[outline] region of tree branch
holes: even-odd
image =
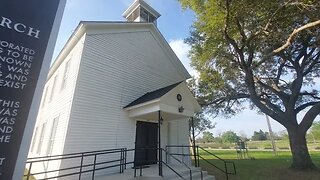
[[[269,59],[271,57],[278,53],[279,53],[292,44],[293,41],[297,34],[309,28],[315,27],[320,25],[320,20],[316,20],[318,21],[311,22],[304,25],[297,29],[296,28],[288,38],[285,44],[284,44],[280,47],[274,50],[270,53],[269,53],[265,56],[257,63],[252,67],[255,68],[259,66]]]
[[[297,34],[309,28],[316,27],[314,26],[319,26],[320,24],[320,20],[316,20],[318,21],[311,22],[304,25],[299,28],[295,29],[292,33],[288,38],[285,44],[284,44],[280,47],[274,50],[273,53],[274,54],[278,53],[286,48],[291,45],[293,41]]]
[[[314,58],[312,62],[305,71],[304,73],[303,71],[303,74],[304,76],[311,72],[313,68],[315,65],[320,63],[319,61],[320,57],[320,52],[319,54],[318,52],[317,57]]]
[[[308,50],[309,52],[308,45],[310,43],[306,42],[303,42],[303,47],[297,51],[299,53],[297,57],[294,60],[295,64],[300,68],[301,66],[301,69],[304,69],[305,65],[305,62],[308,58]],[[301,65],[299,62],[301,61]],[[302,59],[302,61],[300,60]]]
[[[226,0],[226,13],[225,22],[224,31],[224,35],[228,43],[230,43],[240,57],[239,56],[240,62],[240,66],[245,67],[245,65],[244,56],[242,51],[239,47],[235,40],[230,37],[228,33],[229,18],[230,14],[230,0]]]
[[[206,106],[214,104],[221,104],[221,103],[233,100],[235,100],[249,98],[250,98],[250,95],[246,94],[235,94],[237,95],[228,96],[216,99],[213,101],[202,103],[199,104],[202,106]]]
[[[317,101],[313,102],[309,102],[299,106],[294,110],[298,113],[309,107],[317,104],[320,103],[320,101]]]
[[[244,47],[246,43],[245,44],[247,37],[242,27],[238,18],[235,19],[236,23],[236,24],[241,35],[242,36],[241,41],[243,45],[242,44],[242,49]]]
[[[302,69],[303,69],[307,66],[306,65],[310,63],[310,57],[312,57],[312,53],[313,54],[316,49],[317,48],[311,48],[307,46],[305,47],[307,48],[303,48],[307,51],[305,56],[304,56],[302,61],[301,64]],[[311,60],[312,59],[314,58],[311,58]]]
[[[258,31],[248,38],[248,42],[249,42],[255,38],[255,37],[264,32],[268,32],[267,31],[270,25],[272,20],[280,10],[286,6],[289,2],[284,3],[286,4],[280,6],[271,16],[268,20],[266,24],[262,29]]]
[[[285,61],[284,60],[281,64],[280,62],[280,65],[278,69],[277,75],[275,81],[276,86],[279,86],[280,79],[282,74],[282,71],[285,65]]]
[[[293,111],[295,107],[296,103],[297,99],[298,100],[300,92],[303,82],[303,76],[301,72],[297,71],[296,75],[297,77],[292,83],[291,88],[290,86],[291,94],[288,106],[287,105],[287,110]]]
[[[286,102],[288,99],[288,95],[280,90],[281,89],[276,89],[264,83],[258,78],[256,78],[256,82],[262,87],[268,90],[269,90],[278,96],[282,101]]]
[[[298,95],[303,96],[310,96],[315,99],[320,100],[320,97],[316,96],[318,94],[315,92],[303,92]]]
[[[306,132],[311,126],[314,120],[320,113],[320,102],[319,102],[316,104],[311,108],[310,108],[303,118],[300,124],[299,125],[299,126],[303,132]]]
[[[282,113],[281,109],[279,107],[272,103],[266,98],[260,98],[260,101],[264,103],[263,104],[267,105],[271,110],[272,108],[272,111],[279,113],[277,114]]]

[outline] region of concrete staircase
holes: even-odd
[[[192,180],[201,180],[201,175],[203,178],[203,180],[215,180],[215,177],[208,174],[207,171],[201,171],[201,168],[197,168],[193,167],[191,169],[192,176]],[[190,170],[189,170],[184,167],[175,167],[174,169],[185,179],[189,180],[190,178]],[[164,174],[163,179],[170,180],[181,180],[181,178],[176,174],[172,171],[168,169],[169,171]],[[202,172],[202,176],[201,174]]]
[[[152,165],[147,168],[142,169],[142,176],[139,176],[139,169],[136,170],[137,174],[137,177],[134,177],[134,169],[127,169],[121,174],[114,174],[106,176],[100,177],[96,177],[95,180],[148,180],[181,180],[181,178],[171,170],[163,164],[163,177],[158,176],[158,165]],[[171,165],[171,167],[181,175],[184,179],[189,180],[190,178],[190,170],[185,167],[186,166],[178,165]],[[201,180],[201,173],[200,168],[192,167],[192,180]],[[205,171],[202,171],[203,180],[215,180],[215,177],[210,175]]]

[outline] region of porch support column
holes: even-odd
[[[159,109],[158,114],[158,152],[159,156],[158,154],[159,158],[159,176],[163,176],[162,167],[162,157],[161,142],[161,123],[162,119],[161,115],[161,111]]]
[[[193,142],[192,146],[194,147],[192,147],[194,159],[195,160],[195,164],[196,168],[198,164],[197,161],[197,157],[195,143],[195,134],[194,121],[193,117],[191,117],[191,121],[192,131],[192,144]]]

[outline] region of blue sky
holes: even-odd
[[[134,0],[67,0],[67,2],[60,29],[54,54],[54,58],[58,55],[63,46],[78,24],[81,20],[90,21],[88,20],[99,21],[124,21],[122,14]],[[190,60],[188,58],[187,54],[190,48],[190,47],[182,41],[189,36],[190,27],[195,19],[194,13],[189,10],[183,10],[177,0],[144,0],[162,15],[158,20],[158,28],[168,42],[191,74],[195,74],[195,72],[189,65]],[[213,121],[218,123],[215,129],[210,130],[216,135],[228,130],[232,130],[238,133],[245,133],[249,138],[253,133],[253,131],[257,131],[260,129],[267,131],[266,116],[257,115],[254,111],[247,110],[234,117],[229,119],[219,118],[213,119]],[[285,129],[281,125],[274,121],[272,121],[273,130],[277,132]]]

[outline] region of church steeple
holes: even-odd
[[[155,24],[156,25],[157,18],[161,16],[157,11],[152,8],[152,7],[142,0],[135,0],[130,6],[122,15],[130,22],[151,22]]]

